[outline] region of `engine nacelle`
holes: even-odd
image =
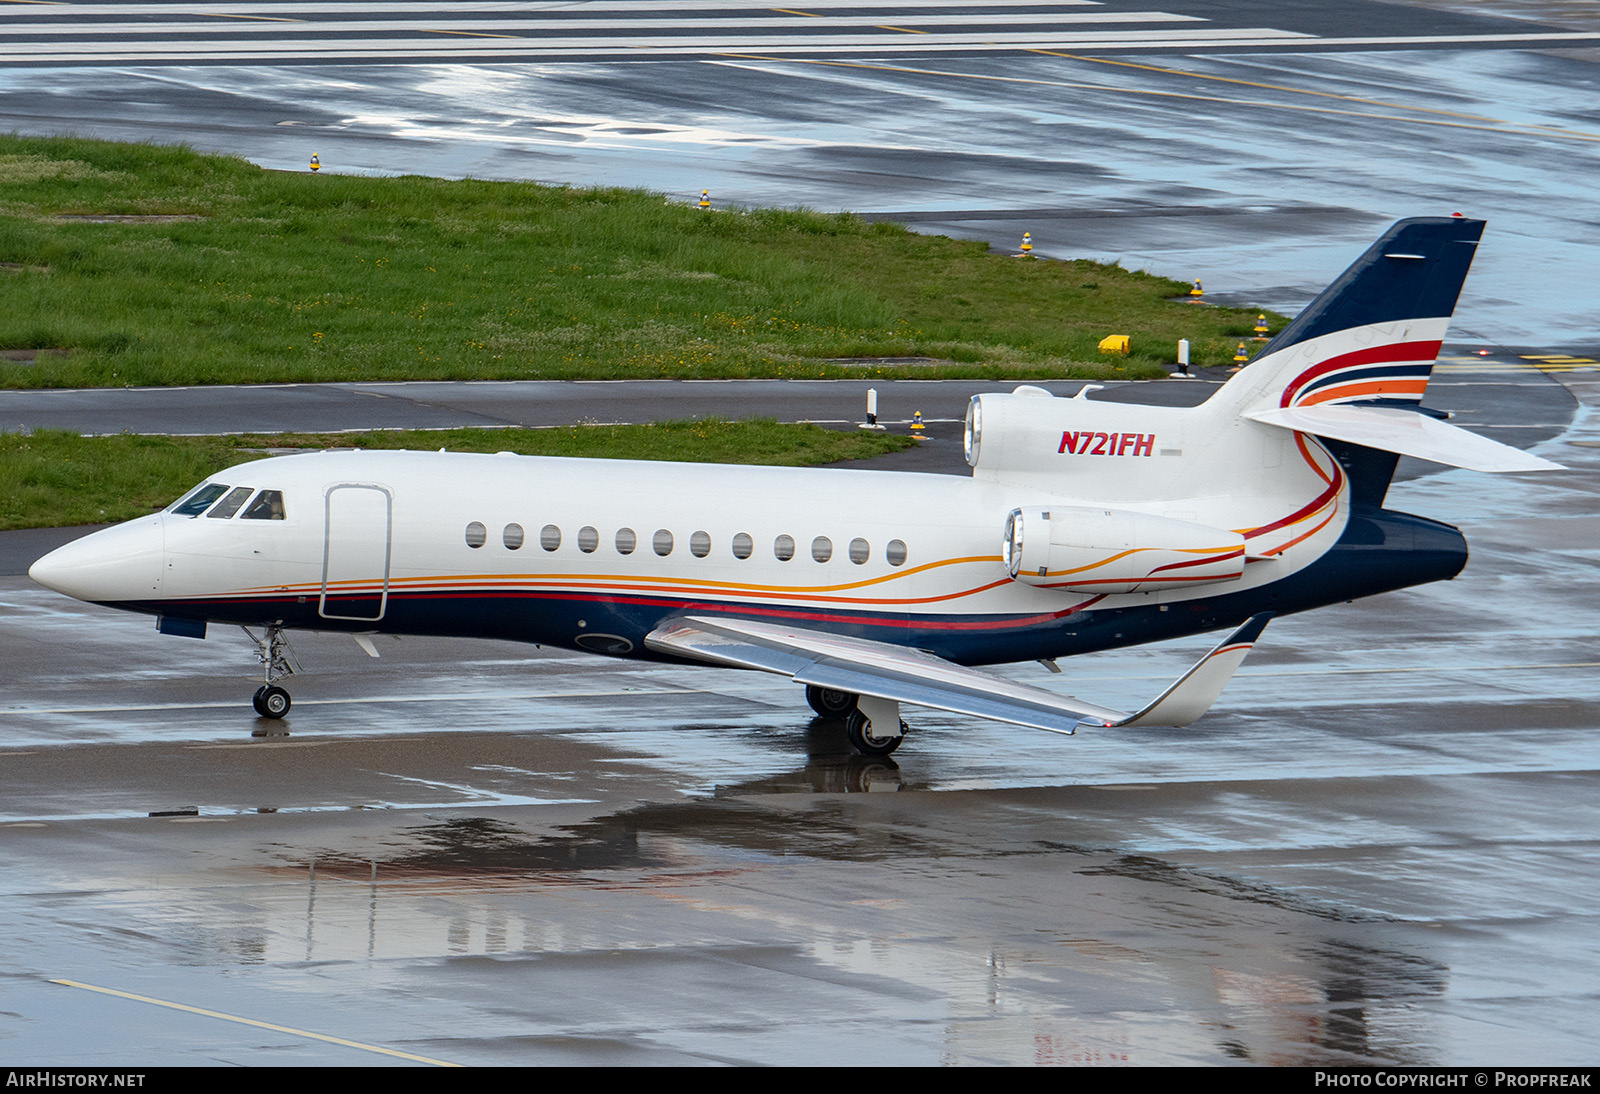
[[[1245,543],[1242,534],[1175,519],[1122,510],[1072,506],[1039,506],[1014,509],[1007,520],[1002,551],[1012,579],[1038,587],[1099,594],[1148,592],[1231,581],[1241,578],[1245,562]]]

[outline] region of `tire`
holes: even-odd
[[[806,690],[806,697],[810,706],[819,716],[827,718],[845,718],[856,709],[857,695],[848,692],[807,685]]]
[[[902,719],[899,726],[900,735],[892,737],[880,737],[873,734],[870,722],[860,710],[856,708],[846,717],[846,734],[850,744],[860,754],[870,756],[889,756],[900,746],[909,727]]]
[[[283,688],[272,685],[263,685],[255,694],[252,701],[255,711],[262,717],[272,719],[282,719],[288,712],[292,704],[289,693]]]

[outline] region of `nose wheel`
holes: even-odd
[[[292,650],[283,635],[281,626],[271,624],[262,636],[258,636],[248,628],[241,628],[254,644],[258,660],[263,667],[265,682],[253,695],[252,704],[257,714],[265,719],[281,719],[288,713],[292,705],[289,693],[273,681],[294,674],[297,668]]]
[[[262,717],[272,719],[281,719],[287,714],[291,706],[291,697],[286,690],[275,685],[265,684],[255,692],[252,702],[256,713]]]

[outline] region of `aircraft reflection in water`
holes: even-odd
[[[1448,425],[1419,405],[1484,224],[1457,216],[1400,221],[1204,405],[1178,408],[1055,398],[1035,387],[972,399],[965,439],[972,477],[850,470],[699,465],[422,452],[325,452],[266,459],[220,472],[163,512],[90,535],[41,558],[29,572],[39,583],[82,600],[155,615],[161,633],[203,638],[209,622],[242,625],[255,642],[267,676],[254,701],[261,716],[283,717],[291,699],[276,681],[291,671],[283,632],[297,628],[351,632],[372,653],[371,633],[488,637],[562,646],[618,656],[701,662],[791,675],[820,714],[843,717],[856,750],[886,755],[903,740],[902,702],[1067,733],[1079,726],[1185,725],[1207,711],[1272,616],[1455,576],[1468,556],[1463,536],[1447,524],[1382,508],[1399,453],[1483,471],[1532,471],[1557,465]],[[1130,715],[967,667],[1064,656],[1224,628],[1238,628],[1153,703]]]

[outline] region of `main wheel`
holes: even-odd
[[[886,756],[894,752],[900,745],[909,727],[903,720],[899,723],[900,736],[879,736],[874,734],[872,724],[860,710],[856,709],[850,712],[846,719],[846,735],[851,745],[861,754],[871,756]]]
[[[806,697],[809,704],[818,715],[829,718],[846,718],[856,707],[858,697],[854,693],[808,685],[806,689]]]
[[[290,694],[283,688],[271,684],[263,686],[254,693],[252,703],[258,715],[271,719],[281,719],[287,714],[291,706]]]

